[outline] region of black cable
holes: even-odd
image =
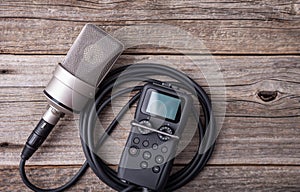
[[[70,187],[79,180],[81,176],[85,173],[88,167],[88,164],[86,160],[79,170],[67,183],[60,187],[52,189],[43,189],[36,186],[29,181],[26,175],[25,170],[25,164],[26,160],[22,159],[21,159],[19,167],[20,174],[25,185],[29,188],[34,191],[41,192],[59,192],[65,190]]]
[[[192,107],[193,116],[198,122],[199,143],[197,152],[191,161],[183,168],[169,177],[164,191],[172,191],[181,187],[196,177],[203,168],[209,159],[214,149],[214,140],[216,135],[215,124],[212,111],[211,103],[205,91],[194,81],[185,74],[167,66],[148,63],[124,66],[116,69],[110,72],[104,80],[99,86],[99,90],[96,95],[95,100],[90,102],[80,114],[80,137],[84,153],[86,157],[86,161],[82,167],[74,177],[67,184],[55,189],[42,189],[37,187],[31,183],[26,176],[24,167],[26,160],[21,159],[20,166],[20,170],[21,176],[25,184],[31,189],[35,191],[61,191],[73,185],[84,173],[89,165],[98,178],[117,191],[143,191],[143,188],[125,182],[119,179],[115,170],[111,169],[99,156],[94,153],[114,130],[123,116],[127,111],[139,98],[143,86],[138,86],[130,88],[124,88],[116,93],[112,93],[113,88],[127,82],[160,82],[149,77],[154,76],[167,76],[174,80],[170,83],[186,90],[197,97],[202,107],[204,115],[204,122],[202,122],[199,115],[201,111],[197,111],[195,107]],[[102,135],[96,141],[94,136],[95,128],[95,123],[98,117],[105,107],[109,105],[112,100],[120,96],[132,92],[137,92],[120,111]]]

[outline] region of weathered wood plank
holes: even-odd
[[[203,86],[208,86],[204,76],[207,76],[210,81],[210,85],[215,86],[221,86],[225,84],[212,75],[210,71],[215,72],[221,72],[223,76],[226,86],[249,85],[257,86],[255,84],[259,85],[258,87],[268,88],[268,82],[273,82],[276,90],[283,93],[283,89],[289,89],[289,87],[281,87],[280,82],[285,81],[296,84],[300,82],[300,56],[212,56],[195,56],[191,55],[187,56],[151,55],[122,55],[115,65],[117,66],[135,63],[152,62],[160,64],[166,64],[187,73],[191,77],[197,80]],[[30,56],[18,55],[0,55],[0,87],[36,87],[45,86],[49,81],[58,62],[62,62],[65,56],[41,55]]]
[[[124,55],[118,62],[117,66],[123,65],[129,63],[150,61],[169,62],[174,67],[186,72],[209,92],[210,90],[215,91],[212,95],[215,102],[223,102],[222,97],[225,92],[218,92],[219,87],[226,85],[227,109],[227,116],[270,117],[281,117],[298,116],[299,112],[298,107],[300,91],[299,87],[300,79],[300,57],[296,56],[248,57],[239,57],[235,56],[229,57],[214,57],[215,61],[219,65],[223,75],[224,83],[217,78],[210,74],[209,70],[217,71],[215,66],[211,64],[210,57],[205,56],[201,57],[191,56],[190,58],[200,65],[199,70],[195,70],[195,65],[187,58],[183,56],[162,56],[145,55],[138,56]],[[63,60],[63,56],[22,56],[0,55],[0,68],[2,72],[0,75],[0,94],[2,102],[30,102],[45,101],[42,91],[44,86],[48,83],[52,76],[52,72],[59,61]],[[275,94],[274,101],[266,102],[259,97],[259,93],[263,93],[265,90]],[[206,77],[209,78],[209,88],[207,83]]]
[[[210,192],[221,191],[287,191],[294,192],[299,191],[300,185],[299,181],[300,177],[300,166],[268,166],[264,167],[260,166],[206,166],[206,168],[192,181],[182,188],[176,191],[212,191]],[[28,174],[32,181],[42,187],[47,187],[58,186],[64,183],[75,173],[78,168],[73,166],[47,167],[36,166],[28,168]],[[20,178],[16,167],[5,167],[1,166],[0,171],[0,191],[30,191],[22,182]],[[67,191],[114,191],[97,178],[91,170],[89,170],[76,185]]]
[[[196,20],[136,21],[104,21],[98,20],[93,23],[98,25],[107,31],[111,33],[124,27],[132,27],[136,30],[131,31],[127,31],[116,36],[122,41],[126,43],[139,42],[143,44],[146,42],[154,44],[157,42],[166,42],[167,35],[171,36],[169,43],[161,48],[157,45],[149,46],[142,45],[126,52],[139,53],[178,53],[179,50],[184,53],[206,53],[209,51],[214,54],[299,54],[300,22],[299,20],[272,20],[268,21],[250,20]],[[1,42],[0,53],[17,54],[65,54],[69,49],[85,23],[77,21],[51,20],[35,18],[0,18],[0,23],[3,29],[0,32],[0,40]],[[192,46],[187,44],[187,36],[182,33],[175,30],[171,32],[164,32],[162,27],[160,26],[152,37],[147,34],[142,35],[146,30],[135,31],[140,27],[150,23],[165,24],[177,27],[182,30],[189,32],[192,37],[196,38],[204,44],[207,48]],[[150,27],[148,31],[154,28]]]
[[[267,102],[262,101],[255,93],[249,96],[249,95],[243,92],[243,90],[254,91],[256,90],[250,86],[228,87],[226,91],[227,100],[223,101],[221,97],[219,101],[219,95],[214,95],[213,99],[215,105],[222,104],[226,104],[227,107],[226,112],[226,116],[231,117],[249,117],[266,118],[295,117],[299,117],[299,108],[297,107],[299,104],[299,94],[297,91],[297,86],[292,84],[286,83],[285,86],[290,86],[291,88],[295,88],[296,91],[290,90],[284,90],[286,91],[284,95],[278,96],[273,101]],[[30,117],[30,111],[32,114],[31,106],[35,106],[35,110],[44,111],[46,105],[47,105],[45,97],[43,93],[43,88],[14,88],[0,88],[0,102],[4,111],[0,112],[3,116],[1,117],[9,117],[6,110],[12,111],[13,115],[19,116],[23,113],[29,115],[24,118]],[[18,107],[23,109],[21,114],[17,111],[13,112],[10,108],[18,108]],[[115,103],[115,106],[121,106],[123,102],[129,100],[127,97],[123,97],[124,101],[121,103]],[[271,86],[274,84],[268,84]],[[223,114],[217,114],[218,116]],[[111,113],[108,115],[112,115]]]
[[[218,139],[218,144],[211,164],[239,164],[243,163],[256,164],[299,164],[299,123],[299,81],[299,57],[293,56],[249,57],[216,57],[216,62],[220,64],[227,87],[227,111],[224,126]],[[0,95],[1,103],[0,108],[1,126],[2,133],[0,137],[1,149],[0,154],[7,157],[1,164],[17,165],[20,151],[28,135],[44,111],[46,103],[41,91],[49,80],[57,62],[62,60],[62,56],[23,56],[1,55],[0,69],[3,71],[0,75],[1,82]],[[81,150],[76,122],[72,122],[73,117],[66,117],[55,130],[53,134],[33,159],[33,164],[80,164],[84,158]],[[193,65],[182,56],[158,56],[148,55],[132,56],[124,55],[118,65],[146,60],[168,60],[176,66],[180,63],[187,63],[180,67],[197,80],[202,85],[207,86],[202,76],[198,73],[193,72]],[[272,102],[264,102],[258,98],[257,91],[278,91],[277,97]],[[178,163],[184,163],[184,157],[191,157],[196,144],[194,144],[178,158]],[[115,137],[121,144],[125,141],[128,128],[119,130]],[[109,122],[113,115],[110,111],[104,115],[105,122]],[[208,57],[201,57],[196,60],[201,63],[207,63]],[[116,160],[119,154],[108,152],[108,156]],[[220,86],[219,81],[213,81],[213,86]],[[209,69],[208,65],[203,64],[202,70]],[[79,157],[74,160],[74,156]]]
[[[296,164],[300,164],[300,154],[299,150],[300,146],[299,117],[281,118],[226,117],[223,127],[217,141],[217,146],[212,159],[211,164]],[[0,130],[2,130],[0,137],[0,155],[6,157],[0,163],[7,165],[14,165],[18,164],[20,153],[29,133],[30,133],[39,119],[45,107],[45,102],[36,102],[32,103],[27,103],[21,106],[20,103],[1,104],[1,123]],[[78,134],[78,118],[68,117],[60,122],[41,149],[35,155],[30,163],[39,165],[44,164],[78,164],[82,163],[84,159]],[[129,129],[130,118],[127,115],[121,125],[113,135],[114,140],[105,145],[105,157],[109,159],[111,163],[118,163]],[[194,154],[196,147],[196,140],[177,158],[177,163],[186,163]],[[112,118],[112,113],[103,116],[104,125],[110,122]]]
[[[45,1],[38,0],[33,2],[25,1],[5,1],[1,2],[1,8],[0,17],[7,18],[34,18],[58,20],[84,21],[99,21],[124,20],[128,21],[135,20],[180,20],[185,19],[189,20],[204,19],[212,19],[231,20],[235,19],[262,20],[294,20],[299,18],[299,6],[300,2],[297,0],[282,0],[264,1],[256,0],[243,2],[235,0],[230,2],[222,0],[211,0],[199,1],[195,0],[187,1],[178,1],[174,0],[160,1],[151,1],[147,0],[141,1],[107,1],[103,2],[95,1],[65,1],[61,2]]]

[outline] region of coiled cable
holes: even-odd
[[[80,119],[79,123],[80,131],[80,137],[84,153],[86,157],[86,161],[81,168],[71,180],[61,187],[54,189],[41,189],[30,182],[27,177],[25,171],[25,164],[26,160],[22,159],[20,163],[20,173],[24,183],[32,190],[40,192],[51,191],[56,192],[64,190],[75,184],[88,168],[89,165],[99,179],[115,190],[120,191],[145,191],[145,189],[130,183],[125,182],[117,177],[117,172],[108,166],[98,155],[94,153],[114,130],[123,116],[132,105],[138,101],[143,85],[133,87],[125,88],[115,93],[112,93],[113,88],[123,83],[131,82],[135,81],[147,83],[160,83],[160,81],[151,78],[151,76],[166,76],[172,79],[172,82],[167,82],[173,85],[186,90],[195,95],[201,104],[204,116],[204,122],[201,121],[200,112],[194,107],[192,107],[193,116],[198,122],[197,126],[199,137],[199,141],[197,151],[191,161],[183,168],[170,176],[163,191],[173,191],[183,186],[196,177],[206,164],[212,154],[214,147],[214,141],[216,134],[215,121],[213,115],[211,103],[209,98],[203,89],[193,80],[182,72],[164,65],[148,63],[123,66],[111,71],[98,87],[97,93],[95,97],[95,101],[91,101],[80,114]],[[94,131],[95,133],[95,124],[96,120],[105,107],[109,105],[112,100],[125,94],[131,92],[135,92],[135,94],[120,111],[106,129],[104,134],[95,140]]]

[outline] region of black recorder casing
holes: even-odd
[[[176,153],[178,143],[189,116],[192,103],[192,99],[191,96],[176,89],[167,84],[159,84],[147,83],[142,90],[141,96],[136,109],[135,115],[127,141],[121,157],[118,169],[118,177],[131,183],[156,191],[161,191],[167,182],[173,163],[174,157]],[[172,135],[172,137],[155,132],[154,129]],[[136,126],[137,124],[152,128],[152,130],[146,129]]]

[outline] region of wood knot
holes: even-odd
[[[13,72],[12,70],[4,69],[0,69],[0,74],[9,74]]]
[[[257,94],[260,99],[265,102],[269,102],[275,100],[278,94],[277,91],[259,91],[258,94]]]
[[[8,147],[9,143],[7,142],[2,142],[1,144],[0,142],[0,146],[1,148]]]

